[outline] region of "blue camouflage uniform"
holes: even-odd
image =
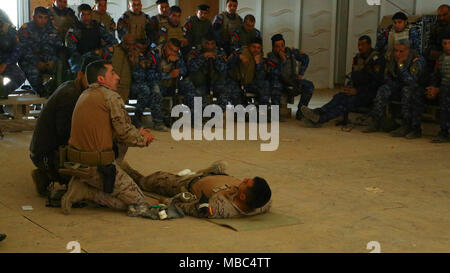
[[[70,53],[69,64],[73,73],[77,73],[81,69],[82,59],[89,56],[101,56],[106,49],[118,43],[117,39],[101,24],[93,20],[89,27],[86,26],[79,22],[72,28],[67,31],[65,42]]]
[[[154,48],[140,58],[140,64],[133,72],[133,83],[130,96],[137,98],[136,111],[143,111],[147,106],[151,109],[153,121],[161,122],[164,118],[161,111],[161,103],[162,97],[169,96],[174,96],[178,84],[179,93],[184,95],[184,102],[192,111],[194,104],[195,88],[191,81],[185,78],[187,74],[187,67],[180,53],[178,61],[169,63],[163,55],[162,51],[163,45]],[[170,72],[175,69],[179,69],[180,73],[178,78],[174,79],[170,77]],[[183,77],[182,81],[179,77]]]
[[[319,123],[324,123],[359,107],[371,105],[377,93],[377,89],[383,84],[384,78],[385,59],[376,50],[372,50],[366,54],[359,53],[353,58],[351,78],[349,86],[357,90],[357,95],[349,95],[342,93],[336,94],[330,102],[319,108],[320,118]]]
[[[432,86],[439,87],[439,100],[441,115],[440,113],[441,131],[447,134],[450,127],[450,54],[442,53],[436,64],[436,69],[432,77]]]
[[[418,84],[424,71],[426,63],[424,58],[412,50],[408,59],[400,69],[395,60],[391,60],[386,64],[385,81],[383,85],[378,89],[373,108],[370,115],[376,120],[380,120],[384,116],[386,107],[390,100],[400,100],[402,107],[402,116],[404,125],[409,126],[414,130],[420,130],[422,112],[423,112],[424,89]]]
[[[213,33],[217,42],[218,47],[223,48],[227,54],[230,54],[232,51],[231,41],[233,32],[241,26],[243,22],[242,18],[237,14],[233,15],[225,11],[217,15],[216,15],[212,23],[212,27]]]
[[[211,88],[217,96],[222,93],[226,92],[226,84],[225,80],[228,67],[227,65],[226,54],[223,49],[215,49],[216,58],[207,58],[202,54],[206,52],[200,48],[194,47],[188,57],[188,63],[187,63],[189,74],[189,80],[195,85],[195,96],[204,98],[202,99],[204,107],[208,102]]]
[[[58,38],[58,33],[54,27],[49,24],[41,29],[37,27],[33,21],[25,24],[19,29],[20,52],[19,65],[24,72],[33,89],[40,95],[44,95],[43,77],[43,73],[55,74],[55,71],[51,67],[45,71],[40,71],[37,66],[39,62],[51,62],[55,65],[58,61],[57,52],[63,45],[62,40]]]
[[[19,48],[17,31],[14,26],[6,22],[3,22],[0,18],[0,64],[7,64],[5,69],[1,76],[6,77],[10,79],[9,83],[3,87],[3,92],[0,92],[0,97],[5,97],[21,86],[25,80],[25,76],[24,74],[17,65],[18,60],[20,52]],[[3,82],[0,82],[0,85],[3,85]]]
[[[258,95],[258,105],[269,105],[270,91],[270,85],[267,79],[266,68],[266,62],[263,58],[261,64],[257,64],[249,52],[246,55],[245,50],[235,49],[228,59],[228,70],[229,70],[227,82],[227,88],[219,96],[219,105],[224,109],[229,102],[234,106],[242,104],[243,91],[256,94]],[[249,64],[251,73],[246,70],[244,65],[240,62],[240,55],[244,53],[250,60]]]
[[[417,51],[417,52],[421,53],[421,38],[419,30],[415,27],[408,24],[404,31],[401,33],[397,33],[396,34],[392,24],[385,29],[381,29],[377,31],[377,40],[376,44],[375,49],[382,54],[388,53],[389,45],[389,41],[391,35],[398,35],[397,40],[408,39],[410,43],[410,48]],[[395,37],[391,37],[392,38],[396,39]],[[402,35],[405,36],[406,37],[402,37]],[[392,43],[392,47],[393,45],[395,43]]]
[[[291,95],[296,96],[301,94],[300,103],[299,101],[298,110],[303,106],[308,106],[313,94],[314,86],[312,82],[304,79],[298,79],[298,75],[304,75],[309,65],[309,56],[297,49],[285,47],[286,60],[284,61],[278,56],[271,51],[268,55],[268,59],[274,66],[272,72],[274,80],[271,85],[272,93],[272,104],[280,104],[280,100],[282,92],[287,92]],[[296,62],[299,62],[297,70],[296,67]]]

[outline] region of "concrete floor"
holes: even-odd
[[[280,125],[280,146],[276,152],[260,152],[260,141],[174,141],[168,133],[155,133],[156,141],[148,148],[131,148],[127,156],[129,163],[145,174],[158,170],[177,171],[188,168],[194,170],[201,168],[216,160],[223,159],[229,162],[229,173],[240,178],[258,175],[267,179],[272,187],[273,211],[297,217],[302,224],[255,231],[238,232],[192,217],[167,221],[158,221],[127,217],[125,213],[101,208],[74,209],[71,215],[63,215],[59,208],[45,208],[45,200],[37,196],[29,174],[34,167],[28,157],[28,147],[32,133],[8,133],[0,143],[0,232],[8,235],[7,239],[0,243],[0,252],[70,252],[65,248],[69,241],[79,241],[83,252],[358,252],[367,253],[366,244],[371,241],[379,241],[382,252],[450,252],[450,144],[430,144],[431,135],[415,140],[395,139],[384,133],[365,135],[357,127],[351,132],[343,132],[331,122],[321,129],[304,128],[302,122],[292,120]],[[333,92],[318,92],[312,103],[314,108],[328,101]],[[434,125],[427,125],[429,134],[435,133],[438,128]],[[33,211],[22,211],[22,205],[32,205]],[[367,189],[377,187],[375,191]]]

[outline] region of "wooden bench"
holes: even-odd
[[[4,113],[0,119],[0,130],[11,132],[17,132],[24,131],[33,130],[36,122],[36,120],[40,113],[40,111],[47,100],[46,98],[42,98],[36,95],[22,94],[13,93],[6,99],[0,100],[0,106],[2,106]]]

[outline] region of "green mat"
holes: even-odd
[[[275,228],[275,227],[292,225],[303,224],[300,220],[294,217],[284,215],[273,212],[269,212],[264,214],[252,216],[236,218],[220,219],[208,219],[210,222],[226,227],[230,228],[236,231],[245,231],[262,229]]]

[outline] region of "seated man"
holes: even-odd
[[[384,58],[376,51],[372,47],[371,40],[369,36],[364,35],[358,39],[358,47],[359,53],[353,59],[351,78],[350,84],[341,92],[334,96],[332,100],[323,106],[319,108],[312,110],[305,106],[301,108],[302,113],[306,119],[305,122],[311,122],[315,125],[324,123],[330,120],[362,106],[371,106],[376,94],[384,79]]]
[[[304,74],[309,64],[309,59],[308,55],[297,49],[291,48],[287,48],[285,45],[285,40],[281,34],[277,34],[271,37],[272,43],[272,51],[268,55],[268,59],[274,67],[272,72],[274,80],[271,87],[272,91],[272,104],[280,104],[281,93],[291,90],[290,95],[294,96],[301,95],[296,116],[298,120],[302,120],[301,106],[308,106],[313,94],[314,86],[312,82],[304,79]],[[296,68],[296,63],[299,62],[298,68]]]
[[[196,217],[219,218],[228,218],[240,216],[247,216],[265,213],[270,210],[271,204],[271,189],[265,180],[259,177],[249,178],[242,180],[235,178],[224,173],[227,165],[225,162],[216,162],[208,168],[197,172],[198,173],[183,176],[161,171],[157,172],[145,177],[141,174],[132,168],[124,161],[122,165],[123,170],[137,183],[142,190],[170,197],[173,198],[160,200],[166,203],[174,204],[182,209],[185,214]],[[195,195],[189,200],[183,200],[182,195],[187,192]]]
[[[39,195],[45,197],[49,193],[47,188],[53,180],[63,184],[67,184],[69,179],[66,177],[59,175],[58,170],[60,166],[59,147],[67,145],[70,135],[72,115],[77,101],[82,92],[88,87],[85,75],[85,70],[88,64],[97,59],[88,58],[84,60],[82,70],[77,73],[77,78],[73,81],[69,81],[62,84],[49,98],[41,112],[36,124],[33,134],[30,146],[30,157],[37,169],[32,171],[32,178]]]
[[[370,114],[371,120],[368,126],[363,132],[370,133],[380,130],[382,117],[385,115],[386,107],[390,101],[397,99],[401,99],[402,109],[402,125],[397,129],[391,132],[392,137],[405,137],[408,139],[413,139],[421,137],[421,121],[423,109],[423,88],[418,84],[425,69],[425,59],[415,51],[410,48],[410,44],[408,40],[398,40],[394,46],[394,58],[388,61],[385,76],[385,83],[378,89],[373,108]]]
[[[19,65],[22,70],[25,74],[33,89],[42,97],[48,95],[45,89],[43,76],[46,74],[55,75],[56,64],[58,61],[57,51],[63,47],[63,43],[58,36],[58,33],[54,27],[48,22],[48,10],[43,7],[36,7],[33,16],[33,21],[25,24],[19,29],[20,52]]]
[[[131,96],[137,98],[136,113],[133,122],[139,128],[144,108],[149,106],[152,113],[153,129],[160,131],[169,131],[164,124],[164,118],[170,115],[170,109],[166,109],[168,113],[164,116],[161,110],[161,103],[162,97],[169,96],[174,96],[178,85],[179,93],[184,95],[184,102],[193,112],[195,89],[192,82],[185,78],[181,79],[181,77],[185,77],[187,73],[187,68],[180,52],[181,42],[175,38],[171,38],[168,42],[160,45],[150,50],[139,62],[140,66],[137,67],[133,73],[134,80],[131,91]],[[141,89],[142,83],[149,87]]]
[[[431,27],[429,45],[425,54],[427,61],[427,66],[428,70],[432,73],[434,72],[435,64],[443,52],[442,43],[442,37],[448,32],[450,32],[450,6],[446,4],[442,4],[437,10],[437,20],[435,24]]]
[[[256,38],[262,38],[261,35],[260,31],[255,28],[255,24],[256,20],[254,16],[250,14],[249,14],[244,17],[244,19],[243,24],[239,26],[239,28],[234,31],[231,40],[232,48],[234,49],[241,48],[245,46],[247,46]]]
[[[221,49],[218,49],[213,35],[210,33],[205,36],[201,48],[193,48],[188,57],[188,62],[189,78],[196,88],[196,96],[204,98],[202,99],[204,108],[209,102],[209,97],[210,91],[212,88],[217,95],[225,92],[226,86],[225,76],[227,72],[227,65],[225,52]]]
[[[92,10],[90,6],[86,4],[83,4],[78,7],[78,14],[80,21],[77,22],[74,27],[68,30],[65,40],[66,45],[70,52],[69,62],[72,73],[77,73],[81,68],[82,59],[88,56],[95,56],[93,55],[101,56],[104,50],[118,43],[115,37],[110,33],[106,29],[102,24],[92,19]]]
[[[435,143],[439,143],[450,142],[449,134],[448,131],[450,127],[450,32],[447,33],[442,35],[442,46],[443,52],[439,58],[436,64],[436,70],[432,77],[432,84],[429,88],[428,86],[427,89],[426,95],[428,99],[435,99],[439,93],[439,102],[441,114],[440,115],[441,129],[439,133],[432,141]]]
[[[25,76],[24,74],[17,65],[17,62],[20,54],[19,47],[17,40],[18,38],[16,29],[13,25],[8,22],[8,18],[4,18],[0,17],[0,99],[4,99],[8,98],[8,95],[18,88],[23,84],[25,80]],[[4,78],[9,78],[9,83],[4,82]]]
[[[397,41],[402,40],[408,40],[410,44],[410,48],[417,51],[417,53],[420,53],[420,34],[417,28],[413,27],[408,23],[408,19],[407,15],[402,12],[398,12],[392,17],[393,23],[386,29],[380,30],[377,34],[377,40],[375,49],[382,54],[386,54],[387,61],[389,61],[393,55],[394,49],[394,45]]]
[[[266,78],[265,59],[263,58],[262,47],[262,40],[259,38],[255,38],[247,48],[237,49],[232,53],[228,59],[228,87],[224,90],[225,92],[219,94],[218,101],[223,110],[229,102],[234,106],[242,104],[242,91],[241,86],[243,86],[246,92],[254,93],[258,95],[259,105],[268,105],[269,103],[268,98],[270,93],[269,89],[270,85]]]

